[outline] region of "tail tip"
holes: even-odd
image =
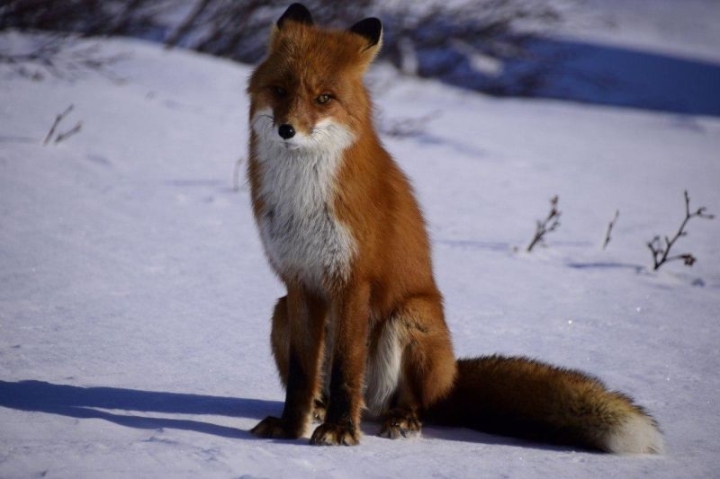
[[[653,418],[643,413],[637,412],[629,417],[625,422],[607,433],[604,439],[604,445],[606,450],[613,453],[622,454],[665,454],[665,442],[662,434]]]

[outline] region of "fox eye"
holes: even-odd
[[[326,104],[332,99],[331,95],[327,94],[321,94],[315,99],[316,103],[322,105]]]
[[[287,95],[287,90],[282,87],[278,86],[273,86],[272,89],[275,94],[279,97],[283,97]]]

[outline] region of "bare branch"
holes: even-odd
[[[42,145],[47,145],[51,139],[60,123],[73,109],[74,105],[71,104],[65,111],[57,115]]]
[[[194,9],[180,25],[170,36],[165,42],[166,47],[169,49],[177,45],[177,43],[191,31],[207,8],[214,0],[201,0],[196,4]]]
[[[686,215],[676,234],[671,238],[665,236],[665,246],[662,245],[659,236],[655,236],[647,245],[651,251],[653,259],[653,269],[657,270],[665,263],[676,260],[683,260],[684,264],[691,267],[697,260],[692,254],[688,253],[673,256],[669,256],[671,250],[679,238],[689,235],[685,229],[690,219],[696,217],[707,219],[713,219],[714,215],[706,213],[707,207],[698,208],[695,212],[691,212],[690,205],[690,198],[686,189],[684,193]]]
[[[19,75],[38,80],[43,79],[46,73],[56,78],[65,79],[76,79],[86,72],[95,72],[116,83],[121,83],[122,79],[113,73],[109,67],[127,58],[128,54],[102,55],[98,44],[83,45],[77,42],[78,37],[60,32],[49,33],[44,32],[28,35],[35,44],[31,50],[18,52],[0,50],[0,64],[6,64]]]
[[[605,237],[602,248],[605,250],[611,240],[611,234],[614,227],[619,217],[619,210],[616,210],[615,214],[612,220],[609,222]]]
[[[82,126],[82,122],[78,122],[72,129],[64,133],[58,135],[53,143],[57,144],[75,134],[79,132],[80,132]]]
[[[537,221],[535,235],[525,251],[531,252],[534,247],[539,244],[544,244],[544,238],[547,233],[554,231],[558,228],[560,224],[559,220],[561,213],[558,209],[559,198],[557,195],[550,199],[551,208],[547,216],[543,221]]]

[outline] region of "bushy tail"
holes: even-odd
[[[427,422],[443,425],[473,428],[485,432],[615,453],[663,453],[664,440],[655,420],[623,393],[609,391],[602,382],[581,372],[559,368],[522,357],[489,356],[458,360],[458,375],[452,392],[444,399],[433,405],[426,413]]]

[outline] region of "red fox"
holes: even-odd
[[[269,263],[288,290],[276,303],[272,317],[271,346],[281,380],[287,392],[281,417],[266,417],[251,432],[264,438],[300,438],[313,418],[320,422],[309,442],[321,445],[357,445],[361,437],[359,424],[364,410],[380,420],[380,435],[391,439],[419,434],[422,422],[473,428],[482,431],[617,453],[662,453],[664,441],[654,419],[625,395],[610,391],[596,378],[527,359],[494,356],[456,360],[432,268],[429,241],[423,216],[408,180],[382,145],[372,124],[372,105],[362,77],[382,45],[382,24],[377,18],[366,18],[344,31],[316,27],[306,7],[293,3],[273,26],[268,54],[249,79],[251,140],[248,173],[254,215]]]

